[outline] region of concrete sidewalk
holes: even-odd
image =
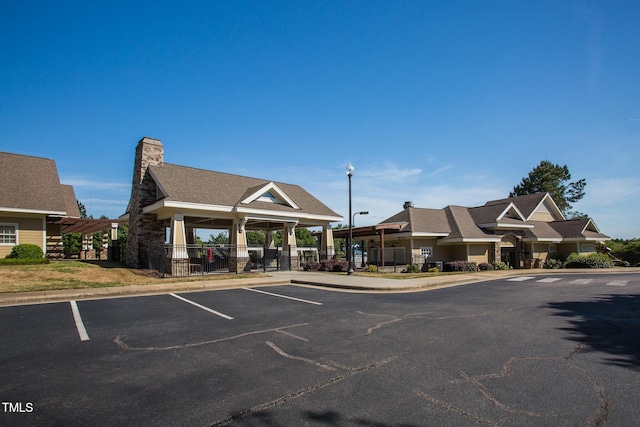
[[[393,279],[381,277],[374,277],[320,272],[286,271],[273,272],[266,276],[232,279],[206,280],[191,282],[165,283],[113,287],[9,293],[0,293],[0,306],[22,305],[77,300],[174,293],[287,284],[302,284],[357,291],[376,291],[395,292],[418,291],[518,276],[553,275],[585,273],[594,274],[631,273],[640,273],[640,268],[613,268],[611,269],[573,269],[549,270],[545,269],[486,271],[471,273],[449,274],[411,279]]]

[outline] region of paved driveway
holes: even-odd
[[[364,426],[427,425],[553,425],[637,425],[640,413],[637,403],[640,386],[640,275],[548,275],[495,281],[424,292],[390,294],[352,293],[300,286],[278,286],[0,308],[0,400],[0,425],[343,425]]]

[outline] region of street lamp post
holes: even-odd
[[[349,226],[347,244],[347,261],[349,266],[348,275],[353,275],[352,262],[352,248],[351,250],[352,242],[352,220],[353,222],[352,213],[352,208],[351,185],[351,179],[353,174],[354,168],[350,162],[346,169],[346,173],[348,177],[349,215]]]
[[[351,254],[351,258],[352,262],[351,262],[349,271],[352,272],[349,274],[353,274],[354,268],[353,270],[353,265],[355,262],[354,258],[353,247],[355,245],[352,245],[350,250]],[[370,213],[367,211],[361,211],[359,212],[353,213],[352,220],[352,226],[355,227],[355,216],[359,214],[362,215],[367,215]],[[363,252],[362,255],[363,257]]]

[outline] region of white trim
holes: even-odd
[[[281,198],[285,201],[284,202],[294,209],[300,210],[300,207],[281,189],[272,181],[267,184],[259,189],[243,200],[239,203],[248,204],[259,199],[263,194],[272,190]]]
[[[501,242],[501,238],[497,237],[498,238],[457,238],[453,239],[437,240],[437,245],[457,244],[462,243],[497,243]]]
[[[154,213],[159,210],[165,208],[173,208],[185,211],[193,210],[209,212],[217,212],[234,213],[234,211],[238,213],[264,215],[272,215],[275,213],[280,216],[291,218],[297,218],[327,222],[341,222],[345,218],[338,216],[334,216],[311,214],[302,211],[298,212],[285,212],[261,209],[248,208],[244,207],[236,207],[220,205],[213,205],[184,202],[179,202],[164,200],[160,200],[153,204],[143,208],[143,213]],[[188,212],[184,213],[189,217]]]
[[[509,229],[533,229],[535,225],[529,224],[514,224],[504,223],[506,224],[499,223],[494,223],[478,224],[478,227],[483,228]]]
[[[530,238],[522,238],[523,242],[545,243],[551,242],[554,243],[562,243],[564,239],[562,238],[537,238],[534,237]]]
[[[542,204],[548,199],[550,200],[552,207],[559,216],[560,216],[561,220],[566,220],[566,219],[549,193],[546,193],[545,196],[532,211],[528,218],[526,218],[527,221],[536,213],[541,204]]]
[[[43,217],[42,222],[43,229],[42,244],[42,248],[44,256],[46,257],[47,253],[47,230],[46,217]]]
[[[231,213],[235,209],[231,206],[205,204],[185,202],[178,202],[167,200],[160,200],[151,205],[143,208],[143,213],[153,213],[157,210],[164,208],[173,208],[187,210],[195,210],[215,212],[226,212]]]
[[[339,217],[324,215],[312,214],[304,212],[285,212],[241,207],[237,207],[236,212],[245,214],[268,215],[276,214],[284,217],[291,218],[298,218],[303,219],[323,221],[334,222],[339,222],[343,220],[343,217]]]
[[[5,207],[0,207],[0,212],[22,213],[29,214],[42,214],[56,216],[64,216],[67,214],[66,211],[50,211],[46,210],[28,209],[15,208]]]
[[[511,209],[514,209],[522,221],[526,221],[525,217],[524,216],[512,201],[509,204],[496,219],[498,221],[502,219]]]
[[[267,216],[245,216],[244,219],[248,221],[259,221],[274,222],[293,223],[298,224],[299,220],[296,218],[293,222],[291,218],[286,218]]]

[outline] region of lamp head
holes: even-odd
[[[346,173],[350,178],[353,174],[354,168],[352,164],[350,162],[346,169]]]

